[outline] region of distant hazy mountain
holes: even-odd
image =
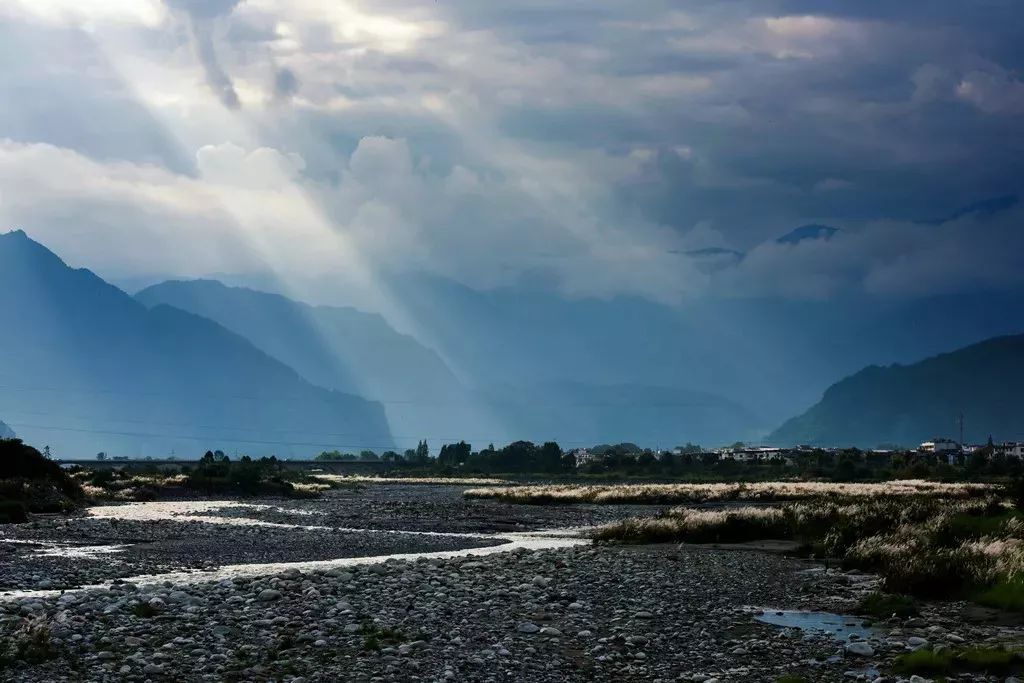
[[[1015,207],[1019,202],[1019,198],[1015,195],[1011,194],[989,198],[967,205],[944,217],[923,222],[938,225],[969,216],[988,218]]]
[[[528,373],[500,383],[483,382],[472,388],[463,388],[438,355],[412,338],[395,332],[381,317],[346,308],[310,306],[279,296],[209,281],[171,281],[139,291],[137,298],[148,305],[169,304],[210,318],[253,341],[261,349],[290,365],[312,382],[383,400],[397,441],[408,442],[424,438],[434,442],[464,438],[481,445],[515,439],[554,440],[586,444],[640,439],[643,443],[676,445],[690,439],[716,443],[752,433],[755,420],[749,411],[713,393],[624,383],[604,384],[579,381],[546,381]],[[496,339],[491,346],[479,349],[499,365],[510,349]],[[435,319],[434,326],[444,326],[443,320]]]
[[[911,446],[936,436],[959,438],[958,416],[963,413],[965,422],[965,437],[972,441],[983,441],[990,435],[997,439],[1020,439],[1024,434],[1024,334],[994,338],[950,353],[936,356],[911,365],[871,366],[831,386],[820,401],[804,414],[788,421],[768,437],[769,442],[778,444],[855,445],[868,447],[889,443]]]
[[[310,306],[282,296],[239,287],[229,287],[213,280],[168,281],[142,290],[135,298],[148,306],[169,305],[206,317],[247,338],[260,349],[290,366],[311,383],[383,401],[396,440],[406,446],[433,435],[453,437],[479,429],[470,415],[475,403],[439,355],[410,336],[397,333],[381,316],[343,307]]]
[[[4,324],[0,326],[0,411],[25,440],[38,446],[50,445],[56,457],[91,457],[101,450],[111,454],[193,457],[212,447],[255,454],[308,455],[328,446],[391,445],[392,439],[381,405],[358,397],[315,387],[290,368],[213,321],[169,306],[147,307],[85,269],[73,270],[45,248],[19,231],[0,235],[0,307]]]
[[[4,423],[0,420],[0,438],[8,439],[17,437],[14,431]]]

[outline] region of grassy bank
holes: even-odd
[[[0,523],[18,523],[26,521],[30,512],[45,513],[70,511],[83,503],[85,496],[79,484],[68,476],[59,465],[43,456],[40,452],[16,439],[0,439]]]
[[[390,476],[315,474],[314,479],[335,484],[347,485],[352,484],[394,484],[427,485],[480,486],[492,486],[509,485],[509,480],[490,477],[433,476]]]
[[[329,481],[307,473],[285,470],[276,459],[266,458],[255,460],[245,457],[233,462],[225,458],[217,459],[209,455],[193,463],[183,463],[180,472],[147,471],[143,468],[127,469],[81,469],[71,474],[92,502],[127,501],[145,501],[192,496],[275,496],[297,498],[315,497],[330,489],[360,485],[353,482]]]
[[[917,480],[901,480],[878,483],[800,482],[719,483],[709,484],[644,484],[515,486],[503,488],[479,488],[467,490],[464,495],[469,498],[493,498],[512,503],[533,504],[566,504],[581,503],[604,504],[690,504],[706,502],[756,501],[780,501],[822,498],[864,499],[890,497],[940,497],[950,499],[963,499],[985,496],[992,488],[986,484],[946,483]]]
[[[668,542],[721,543],[776,539],[795,540],[816,557],[833,558],[845,567],[880,573],[887,591],[929,597],[966,596],[999,607],[1018,609],[1024,607],[1024,517],[1016,507],[993,496],[975,499],[952,499],[932,496],[896,498],[867,498],[856,503],[814,502],[788,504],[775,508],[754,507],[715,511],[676,507],[657,517],[629,519],[603,527],[595,533],[596,540],[635,543]]]

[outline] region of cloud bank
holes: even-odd
[[[996,0],[980,13],[948,0],[920,6],[744,0],[735,3],[597,2],[561,7],[540,3],[282,0],[183,0],[89,3],[16,1],[0,9],[0,143],[0,222],[27,230],[82,265],[120,275],[274,271],[287,277],[321,273],[365,282],[374,273],[429,272],[478,288],[538,286],[565,297],[640,296],[670,305],[704,296],[909,297],[969,289],[1020,288],[1021,209],[935,221],[983,198],[1024,193],[1024,63],[1019,6]],[[775,238],[807,222],[842,228],[835,238],[777,245]]]

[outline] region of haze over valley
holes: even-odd
[[[2,0],[0,21],[0,679],[30,683],[409,683],[846,683],[1019,682],[1024,679],[1024,11],[1022,1],[598,0]]]

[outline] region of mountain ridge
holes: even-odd
[[[0,376],[0,413],[15,423],[26,442],[51,445],[57,457],[89,457],[100,450],[125,455],[167,455],[169,451],[200,454],[211,446],[261,454],[314,454],[324,445],[358,442],[390,445],[392,441],[382,406],[356,396],[317,387],[302,379],[296,372],[214,321],[168,306],[148,308],[87,269],[72,269],[58,256],[20,231],[0,235],[0,306],[7,324],[0,329]]]
[[[145,288],[136,294],[136,300],[150,307],[169,305],[209,318],[249,340],[259,349],[296,370],[307,382],[382,401],[393,429],[404,445],[412,446],[421,438],[439,434],[455,436],[467,428],[468,413],[473,410],[474,400],[437,353],[409,335],[398,333],[380,314],[364,312],[352,307],[314,306],[284,296],[247,287],[229,286],[215,280],[171,280]]]
[[[802,443],[813,445],[874,447],[882,443],[912,446],[934,437],[958,436],[958,418],[964,415],[968,440],[981,441],[992,435],[1000,439],[1019,438],[1024,430],[1024,398],[1019,389],[1024,381],[1024,335],[1002,335],[950,352],[935,355],[911,364],[870,365],[830,386],[817,403],[804,413],[788,420],[765,439],[769,443],[787,445]]]

